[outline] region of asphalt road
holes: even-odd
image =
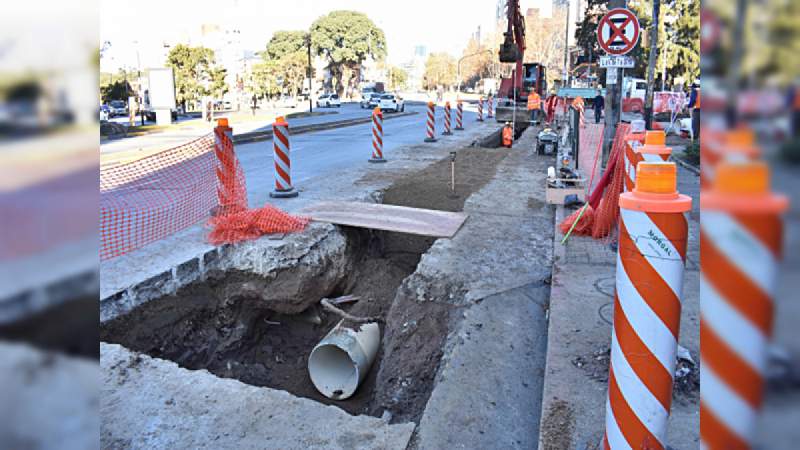
[[[297,186],[307,179],[328,173],[332,174],[356,164],[364,164],[371,156],[371,123],[316,132],[306,133],[291,137],[291,167],[293,184]],[[416,111],[420,113],[384,121],[384,158],[391,159],[396,148],[414,144],[422,143],[425,137],[425,106],[416,104],[407,104],[406,111]],[[274,185],[274,170],[272,148],[272,140],[236,145],[236,152],[245,171],[246,179],[249,189],[257,185]],[[322,116],[310,119],[325,119],[332,116],[339,120],[369,115],[369,110],[360,110],[356,104],[355,108],[341,107],[343,113],[349,115],[344,117],[340,115]],[[442,138],[443,111],[437,107],[437,137]],[[476,113],[464,110],[464,127],[469,127],[476,119]],[[455,111],[453,111],[452,123],[455,127]]]
[[[333,129],[300,134],[291,137],[292,178],[294,185],[312,177],[335,172],[353,165],[365,163],[371,157],[371,123],[367,123]],[[384,155],[388,159],[398,147],[424,142],[425,134],[426,107],[421,103],[406,103],[406,112],[415,111],[420,113],[391,119],[392,113],[385,113],[384,130]],[[236,145],[236,152],[245,170],[248,186],[262,188],[274,185],[274,170],[271,139],[259,142]],[[185,143],[211,131],[204,129],[178,129],[137,137],[110,141],[101,145],[102,154],[156,147],[167,148]],[[344,104],[341,108],[322,108],[336,113],[288,120],[290,127],[295,126],[358,118],[365,118],[371,115],[371,109],[362,109],[356,104]],[[468,127],[477,119],[473,107],[465,104],[464,125]],[[442,137],[443,123],[443,108],[437,107],[436,121],[437,137]],[[245,131],[267,130],[272,124],[261,124],[257,126],[250,125]],[[452,126],[455,127],[455,108],[452,112]],[[238,125],[233,124],[235,134]]]

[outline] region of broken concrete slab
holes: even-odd
[[[547,321],[545,311],[549,288],[542,284],[531,284],[489,297],[464,311],[464,319],[449,338],[435,387],[427,406],[418,430],[415,449],[531,449],[537,445],[540,401],[546,346]]]
[[[98,405],[100,401],[100,391],[98,385],[101,378],[99,366],[96,360],[63,356],[57,353],[41,351],[25,344],[12,344],[0,342],[0,396],[4,405],[0,410],[0,440],[2,448],[73,449],[100,449],[96,434],[100,424]]]
[[[368,416],[352,416],[338,408],[293,396],[283,391],[251,386],[235,380],[217,378],[204,370],[192,371],[180,368],[175,363],[132,352],[118,345],[102,343],[101,348],[101,366],[103,373],[103,394],[100,408],[102,417],[100,442],[103,448],[217,449],[222,448],[255,449],[399,449],[405,448],[414,429],[414,423],[390,425],[382,419]]]
[[[413,208],[401,206],[356,202],[327,201],[314,204],[302,209],[297,213],[310,217],[316,221],[373,229],[436,237],[443,237],[450,238],[457,232],[467,218],[467,214],[419,208]]]

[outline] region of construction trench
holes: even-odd
[[[451,160],[448,155],[418,171],[398,178],[378,195],[382,204],[470,213],[459,235],[450,240],[350,227],[312,224],[308,231],[316,241],[290,265],[275,270],[253,271],[222,261],[200,278],[167,295],[147,301],[100,323],[100,340],[150,357],[173,361],[186,370],[206,370],[219,378],[236,379],[248,385],[271,388],[340,408],[352,415],[369,415],[395,425],[412,422],[418,426],[407,448],[435,448],[453,440],[445,435],[444,423],[423,419],[437,385],[447,384],[445,374],[458,369],[451,366],[472,334],[490,333],[510,338],[504,358],[537,360],[523,363],[536,369],[519,375],[523,381],[508,392],[509,399],[524,399],[515,390],[524,388],[532,399],[541,398],[547,308],[552,252],[552,209],[543,203],[543,174],[553,157],[535,156],[531,137],[522,126],[516,133],[524,138],[511,150],[499,147],[499,130],[468,146],[458,148],[455,192],[450,188]],[[343,318],[322,308],[319,301],[351,295],[359,299],[338,306],[352,316],[379,318],[381,339],[377,357],[363,382],[353,396],[345,400],[330,400],[314,388],[308,373],[308,358],[313,348]],[[470,314],[492,314],[488,299],[525,291],[520,298],[536,316],[531,331],[503,330],[487,321],[470,319]],[[461,433],[464,440],[493,439],[498,448],[530,448],[538,434],[538,405],[528,404],[534,415],[521,436],[501,445],[496,439],[512,436],[501,429]],[[493,307],[508,309],[500,313],[527,319],[522,312],[513,310],[515,300]],[[495,415],[503,406],[500,395],[484,414]],[[527,185],[530,192],[515,195],[520,201],[502,194]],[[117,442],[108,430],[102,431],[104,448]],[[426,413],[445,417],[455,405],[446,398],[444,411]],[[511,231],[497,227],[497,221],[512,217]],[[524,258],[516,272],[502,264]],[[520,249],[531,242],[513,242],[517,236],[535,240],[535,245]],[[458,260],[434,275],[430,268]],[[486,228],[494,229],[495,236],[483,236]],[[508,179],[497,179],[500,171],[507,172]],[[424,421],[433,435],[425,437]],[[492,365],[492,357],[485,354],[483,361]],[[509,249],[492,248],[499,241]],[[535,224],[527,216],[535,210]],[[514,333],[530,333],[521,340]],[[464,205],[476,199],[471,210]],[[242,253],[250,259],[257,253]],[[509,362],[494,361],[501,367]]]

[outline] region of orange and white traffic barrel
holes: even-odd
[[[665,134],[663,130],[653,130],[644,132],[644,141],[642,145],[632,145],[632,157],[629,164],[625,166],[626,172],[624,186],[626,192],[632,190],[635,185],[636,175],[636,168],[639,162],[660,162],[667,161],[671,154],[672,148],[665,146]],[[628,152],[626,150],[626,160],[628,156]]]
[[[386,162],[383,156],[383,115],[380,108],[376,107],[373,111],[372,116],[372,156],[368,161],[373,163]]]
[[[215,171],[218,182],[217,188],[218,206],[215,210],[215,214],[218,215],[236,211],[245,206],[241,204],[241,199],[246,197],[243,187],[237,178],[237,169],[238,163],[234,151],[234,147],[232,139],[232,129],[229,125],[227,118],[221,118],[217,120],[217,125],[214,129],[215,146],[214,150],[217,161],[217,167]]]
[[[451,126],[451,106],[449,101],[446,101],[444,108],[444,129],[442,133],[444,135],[452,135]]]
[[[636,185],[633,191],[621,194],[619,198],[620,216],[613,326],[604,443],[604,449],[666,449],[667,422],[670,412],[680,320],[682,290],[688,233],[688,223],[685,213],[691,209],[692,199],[677,192],[677,169],[673,162],[640,162],[637,171]]]
[[[494,117],[493,106],[493,98],[491,95],[488,97],[487,110],[487,118],[491,118],[490,119]]]
[[[463,130],[463,104],[461,100],[457,100],[456,119],[456,123],[455,130]]]
[[[715,131],[708,126],[709,132],[703,131],[703,138],[700,145],[700,175],[701,189],[710,188],[714,182],[716,167],[722,160],[737,161],[753,160],[759,157],[761,152],[755,143],[755,133],[750,129],[742,127],[727,131]]]
[[[701,447],[710,450],[753,449],[758,416],[762,406],[764,381],[768,358],[768,344],[772,335],[777,267],[781,256],[783,232],[782,214],[788,209],[788,198],[770,192],[769,169],[765,163],[753,161],[723,162],[717,166],[714,185],[701,194],[700,245],[702,257],[700,285],[701,392],[700,399],[700,425]]]
[[[482,96],[479,99],[478,104],[477,117],[477,121],[483,122],[481,121],[485,120],[483,118],[483,108],[484,100]]]
[[[270,197],[277,198],[297,197],[298,193],[293,187],[291,181],[291,165],[289,133],[289,129],[288,124],[282,116],[279,116],[273,124],[273,141],[275,172],[275,190],[270,193]]]
[[[633,120],[631,124],[629,132],[625,137],[625,146],[623,162],[624,162],[624,179],[623,188],[624,192],[629,192],[633,190],[635,181],[635,168],[638,161],[634,152],[636,148],[644,144],[646,134],[643,120]]]
[[[435,133],[435,104],[429,101],[427,106],[426,135],[425,142],[436,142]]]

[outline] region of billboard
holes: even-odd
[[[149,71],[149,87],[148,91],[150,108],[154,110],[161,109],[166,109],[168,110],[175,109],[175,86],[173,72],[173,68],[151,68]]]

